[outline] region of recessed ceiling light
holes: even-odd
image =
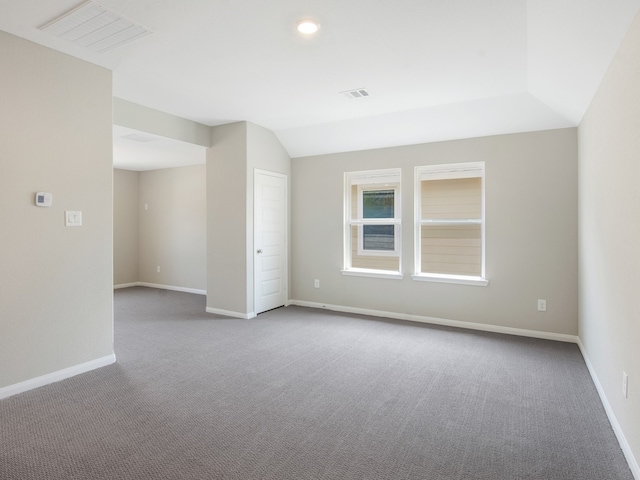
[[[301,33],[308,35],[315,33],[319,30],[320,26],[317,22],[311,20],[305,19],[307,20],[302,20],[298,22],[297,26],[297,30]]]

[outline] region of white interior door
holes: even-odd
[[[255,310],[256,314],[285,305],[287,296],[287,177],[280,174],[256,170],[254,176],[254,284]]]

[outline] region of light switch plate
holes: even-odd
[[[82,226],[82,212],[80,211],[65,211],[65,225],[68,226]]]

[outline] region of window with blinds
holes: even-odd
[[[351,172],[345,173],[345,241],[343,273],[382,276],[391,276],[396,278],[400,275],[401,225],[400,169],[387,169],[369,171]]]
[[[414,279],[422,280],[451,281],[458,283],[474,283],[486,285],[484,266],[484,162],[474,162],[432,166],[417,167],[415,172],[416,180],[415,190],[416,198],[416,260]]]

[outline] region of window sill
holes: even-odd
[[[403,274],[396,272],[382,270],[366,269],[345,269],[341,271],[342,275],[351,276],[355,276],[377,278],[383,278],[401,280],[403,279]]]
[[[484,278],[478,277],[447,275],[428,274],[416,274],[412,275],[412,279],[418,281],[444,283],[479,286],[487,286],[490,282]]]

